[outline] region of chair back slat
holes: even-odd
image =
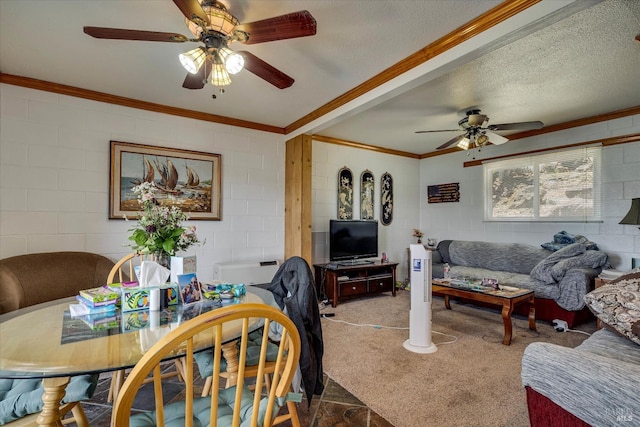
[[[153,368],[153,374],[154,396],[155,402],[158,409],[156,413],[156,422],[158,426],[164,426],[164,409],[161,405],[159,406],[158,402],[164,402],[162,387],[162,374],[160,364]]]
[[[219,396],[220,386],[220,375],[214,376],[213,381],[210,406],[211,407],[210,422],[210,426],[217,427],[218,410],[219,408],[217,404]],[[214,327],[215,333],[214,348],[220,348],[222,344],[222,324],[219,324]],[[221,366],[222,351],[214,351],[214,361],[213,372],[220,372]]]
[[[187,351],[185,356],[186,360],[186,367],[185,372],[186,376],[185,380],[186,388],[186,414],[185,427],[193,427],[193,415],[194,393],[193,359],[194,347],[193,338],[189,338],[187,341]]]

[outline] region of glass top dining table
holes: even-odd
[[[204,300],[195,304],[171,306],[158,312],[143,310],[123,313],[117,312],[108,322],[94,324],[70,316],[68,307],[76,301],[72,297],[36,305],[0,315],[0,378],[42,378],[45,391],[43,398],[45,405],[44,413],[57,412],[60,400],[64,395],[64,389],[70,377],[83,374],[109,372],[133,367],[151,346],[169,332],[187,320],[200,314],[220,307],[220,303]],[[246,286],[246,295],[226,301],[221,305],[251,303],[261,303],[278,307],[270,291],[256,286]],[[236,328],[228,328],[222,341],[232,342],[241,332]],[[199,350],[212,347],[213,337],[208,336],[198,341]],[[55,426],[57,422],[52,415],[48,420],[38,419],[38,425]]]

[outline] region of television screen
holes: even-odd
[[[330,220],[330,261],[345,261],[376,257],[378,256],[378,221],[354,220]]]

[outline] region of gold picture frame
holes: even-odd
[[[176,206],[189,215],[189,220],[221,220],[221,155],[217,154],[115,141],[110,141],[110,175],[109,198],[109,219],[137,218],[139,212],[138,201],[131,188],[145,181],[153,183],[155,199],[162,205]]]

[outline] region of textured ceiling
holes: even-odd
[[[285,128],[499,4],[498,0],[229,0],[231,12],[244,23],[306,9],[316,18],[318,30],[316,36],[232,48],[249,51],[296,79],[292,87],[281,91],[246,71],[235,76],[226,93],[212,100],[213,87],[191,91],[180,87],[186,75],[176,56],[196,46],[192,43],[166,43],[92,39],[81,31],[84,25],[188,33],[181,13],[171,0],[0,0],[0,69],[2,73],[38,79],[124,97]],[[464,109],[476,105],[491,118],[489,124],[538,120],[550,125],[639,105],[640,91],[637,78],[640,67],[640,43],[633,40],[640,32],[640,0],[544,0],[491,29],[297,130],[357,142],[420,154],[432,151],[456,133],[414,134],[416,130],[455,129]]]
[[[466,108],[477,105],[490,119],[489,124],[540,120],[547,126],[640,105],[640,86],[637,82],[640,75],[640,43],[634,40],[640,32],[640,1],[605,1],[492,51],[424,85],[329,127],[318,131],[320,134],[373,145],[419,153],[429,152],[456,135],[456,132],[415,134],[416,130],[457,129],[457,123]],[[514,132],[501,132],[504,136]]]

